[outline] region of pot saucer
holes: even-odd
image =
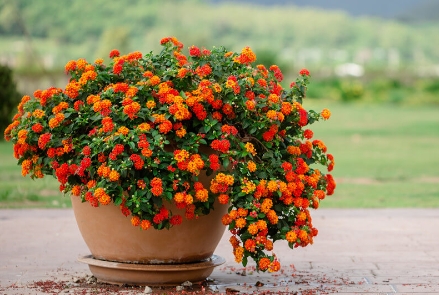
[[[225,258],[215,255],[201,262],[174,264],[139,264],[118,262],[101,260],[93,258],[91,254],[86,256],[79,257],[78,261],[88,264],[91,272],[99,281],[114,284],[142,285],[157,286],[179,285],[185,281],[189,281],[193,283],[200,282],[206,279],[213,271],[214,267],[218,266],[225,263]]]

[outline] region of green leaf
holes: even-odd
[[[264,143],[267,148],[271,148],[273,145],[273,143],[271,142],[266,142]]]
[[[274,207],[274,209],[278,212],[282,212],[282,210],[284,207],[284,205],[282,204],[276,204]]]
[[[248,262],[248,257],[246,256],[244,256],[242,260],[242,264],[245,268]]]
[[[208,168],[206,171],[206,176],[208,176],[212,175],[213,171],[212,169]]]
[[[256,175],[260,178],[263,179],[267,179],[268,177],[267,173],[265,171],[261,171]]]
[[[173,196],[171,192],[166,192],[164,193],[165,197],[169,200],[172,200],[173,198]]]
[[[223,164],[224,168],[227,168],[229,165],[229,160],[230,159],[226,158],[223,160]]]
[[[122,202],[122,197],[118,196],[120,197],[116,197],[115,201],[114,199],[114,204],[116,205],[120,205]]]
[[[263,154],[262,159],[272,158],[273,156],[273,152],[271,151],[267,151],[267,152]]]

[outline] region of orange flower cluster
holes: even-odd
[[[156,177],[152,179],[150,183],[151,187],[151,191],[153,195],[158,197],[159,196],[163,193],[163,183],[161,179]]]
[[[53,129],[59,126],[61,122],[65,119],[65,117],[63,113],[57,113],[54,117],[49,120],[49,126],[52,130]]]
[[[255,172],[257,168],[257,166],[255,162],[251,161],[250,160],[247,164],[247,169],[248,167],[249,172]]]
[[[199,175],[200,171],[204,168],[205,164],[205,162],[204,162],[199,154],[190,154],[185,150],[175,150],[173,154],[174,154],[174,158],[177,162],[177,168],[183,171],[188,171],[194,175]]]
[[[203,202],[208,202],[209,192],[208,190],[204,188],[203,184],[199,182],[196,182],[194,185],[195,193],[195,197],[198,201]]]
[[[214,177],[216,178],[212,179],[210,188],[211,192],[216,193],[225,193],[228,191],[229,187],[233,185],[234,181],[234,177],[231,175],[227,175],[223,173],[219,173]]]
[[[123,111],[126,115],[127,114],[130,119],[133,119],[137,117],[136,114],[138,113],[141,108],[140,104],[137,102],[134,101],[124,106]]]
[[[241,54],[237,57],[235,59],[236,62],[243,64],[249,64],[254,62],[255,60],[256,62],[256,56],[253,52],[250,47],[246,47],[242,49]]]
[[[93,104],[93,109],[95,112],[99,112],[102,116],[107,116],[109,115],[111,111],[110,109],[112,105],[111,101],[107,99],[103,100],[99,100],[101,99],[97,96],[93,97],[97,99],[95,101]]]
[[[330,118],[331,114],[331,112],[327,109],[323,109],[321,113],[321,115],[324,120],[328,120]]]
[[[108,205],[111,201],[111,197],[107,194],[103,188],[96,188],[94,192],[94,197],[98,200],[101,205]]]

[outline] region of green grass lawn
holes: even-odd
[[[439,207],[439,108],[405,107],[386,105],[341,104],[328,101],[310,100],[304,102],[305,108],[319,111],[323,108],[329,108],[332,113],[331,120],[318,122],[311,126],[314,133],[314,138],[323,140],[328,147],[328,151],[334,155],[336,164],[332,173],[338,182],[335,194],[326,198],[321,204],[321,208],[362,208]],[[58,182],[50,177],[34,180],[21,176],[21,167],[17,165],[12,153],[12,144],[0,141],[0,208],[35,207],[62,207],[69,206],[69,198],[61,194],[58,189]]]
[[[333,116],[326,122],[319,122],[312,126],[316,138],[322,139],[328,147],[328,151],[333,153],[336,163],[333,174],[339,183],[334,195],[329,197],[322,203],[322,207],[342,207],[346,208],[365,207],[373,208],[384,207],[439,207],[439,108],[401,107],[386,105],[335,104],[328,105],[328,101],[310,101],[303,104],[309,108],[318,110],[327,106],[331,111]]]
[[[58,182],[55,178],[47,176],[42,179],[33,180],[29,177],[23,177],[21,174],[21,166],[17,165],[17,162],[13,155],[12,144],[4,141],[0,143],[0,208],[45,207],[54,207],[56,208],[69,206],[70,201],[68,197],[59,192],[59,186]]]

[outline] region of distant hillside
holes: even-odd
[[[130,0],[128,4],[119,0],[59,0],[55,1],[33,0],[0,0],[0,63],[28,71],[44,67],[48,69],[63,67],[67,60],[80,58],[93,59],[107,56],[111,49],[118,48],[123,53],[134,50],[145,52],[160,50],[159,40],[164,36],[176,36],[188,46],[195,44],[201,47],[208,47],[222,45],[231,50],[239,51],[245,46],[250,46],[257,54],[260,61],[282,63],[288,68],[299,67],[332,67],[346,63],[357,63],[371,68],[408,69],[412,66],[427,68],[439,65],[439,53],[436,41],[439,31],[438,24],[407,24],[390,19],[382,19],[374,17],[354,17],[345,12],[304,7],[293,5],[282,6],[278,5],[264,6],[232,1],[217,3],[201,0]],[[351,1],[358,3],[355,9],[365,11],[374,8],[375,13],[389,11],[384,8],[393,3],[389,10],[394,12],[408,9],[408,3],[417,0],[379,0],[384,4],[378,5],[376,0],[361,1],[347,0],[307,0],[307,4],[332,4],[332,9],[343,3],[345,10]],[[268,3],[288,3],[286,0],[274,0]],[[254,0],[253,3],[267,3],[261,0]],[[294,0],[298,5],[305,0]]]
[[[245,3],[270,6],[277,5],[293,5],[301,7],[308,7],[329,10],[337,10],[346,12],[353,16],[371,16],[385,18],[394,18],[400,16],[411,18],[410,13],[415,7],[424,5],[429,2],[439,4],[439,1],[435,0],[370,0],[366,1],[358,0],[238,0],[233,2],[241,2]],[[229,0],[211,0],[215,3],[232,2]],[[436,17],[439,17],[436,9],[432,14],[436,13]]]
[[[398,15],[397,19],[404,22],[412,22],[410,23],[417,22],[415,23],[430,21],[439,21],[439,1],[435,0],[427,0],[429,1],[424,1],[419,4],[412,9]]]

